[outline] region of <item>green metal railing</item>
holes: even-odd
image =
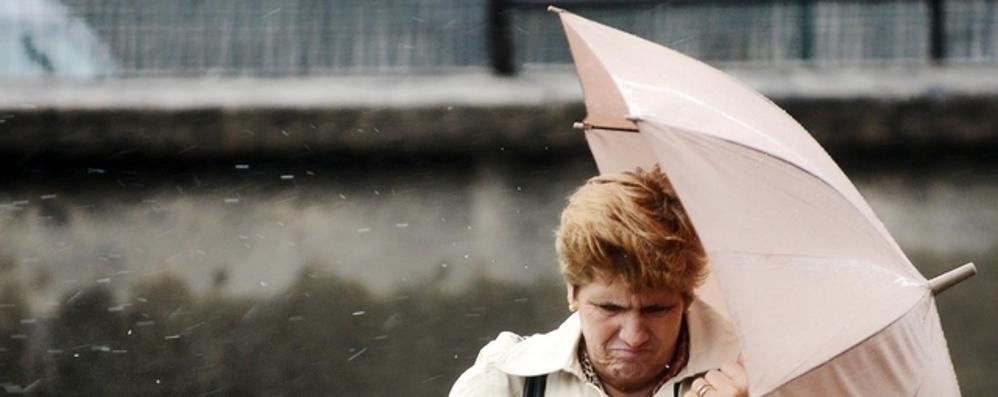
[[[983,63],[996,61],[996,1],[918,0],[875,0],[871,1],[843,0],[588,0],[547,1],[541,0],[490,0],[490,53],[502,55],[492,57],[492,67],[499,74],[512,74],[525,63],[552,63],[567,59],[567,51],[556,52],[555,57],[539,58],[529,52],[530,46],[544,46],[542,36],[559,36],[558,27],[532,31],[527,39],[517,37],[518,24],[537,26],[532,20],[546,18],[541,10],[551,3],[713,62],[739,62],[759,64],[865,64],[899,63],[908,64]],[[761,44],[757,40],[759,36],[769,37]]]
[[[547,67],[571,62],[559,22],[545,10],[549,3],[663,44],[715,64],[743,64],[762,67],[812,65],[852,66],[892,64],[995,64],[998,60],[998,0],[576,0],[214,0],[210,1],[72,0],[33,0],[28,3],[49,3],[49,11],[32,16],[26,6],[19,15],[0,15],[0,77],[18,77],[24,68],[34,68],[36,74],[64,77],[76,74],[118,77],[171,76],[251,76],[274,77],[356,74],[440,73],[465,68],[490,68],[500,75],[510,75],[523,68]]]

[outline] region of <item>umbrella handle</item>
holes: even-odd
[[[929,281],[929,285],[934,295],[937,295],[947,289],[969,278],[977,273],[977,269],[973,263],[968,263],[963,265],[933,278]]]

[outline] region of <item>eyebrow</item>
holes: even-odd
[[[620,304],[612,301],[590,301],[589,303],[599,307],[604,308],[624,310],[629,310],[633,307],[625,304]],[[676,304],[650,304],[648,305],[643,305],[638,309],[644,312],[662,310],[672,308],[676,306]]]

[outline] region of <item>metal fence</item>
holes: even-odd
[[[544,11],[545,2],[528,0],[184,0],[163,1],[123,0],[19,0],[0,3],[0,77],[56,76],[61,77],[113,77],[242,75],[272,77],[343,74],[437,73],[462,68],[493,68],[499,72],[512,72],[523,67],[545,67],[569,62],[565,40],[556,19]],[[998,60],[998,4],[995,0],[873,1],[825,0],[600,1],[578,0],[554,2],[585,16],[650,39],[717,64],[781,65],[796,64],[864,65],[869,64],[917,64],[933,62],[993,64]]]
[[[125,75],[170,74],[240,74],[279,76],[359,72],[372,73],[426,71],[449,67],[472,66],[485,60],[482,31],[484,15],[481,2],[465,0],[211,0],[148,1],[144,0],[64,0],[71,9],[86,20],[108,44]]]
[[[666,45],[697,58],[716,63],[734,63],[764,66],[785,64],[856,65],[947,63],[995,63],[998,59],[998,2],[992,0],[946,1],[877,0],[871,1],[828,0],[650,1],[577,0],[560,2],[569,6],[582,7],[577,13]],[[543,0],[506,0],[516,10],[512,22],[512,48],[518,59],[511,67],[567,62],[569,57],[559,25],[550,23],[550,17],[538,7]]]

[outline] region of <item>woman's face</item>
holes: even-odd
[[[685,302],[678,291],[663,290],[635,292],[621,279],[608,280],[598,278],[580,287],[569,286],[569,300],[578,308],[581,318],[582,332],[587,350],[594,367],[603,382],[621,391],[639,390],[658,380],[673,357],[682,321]]]

